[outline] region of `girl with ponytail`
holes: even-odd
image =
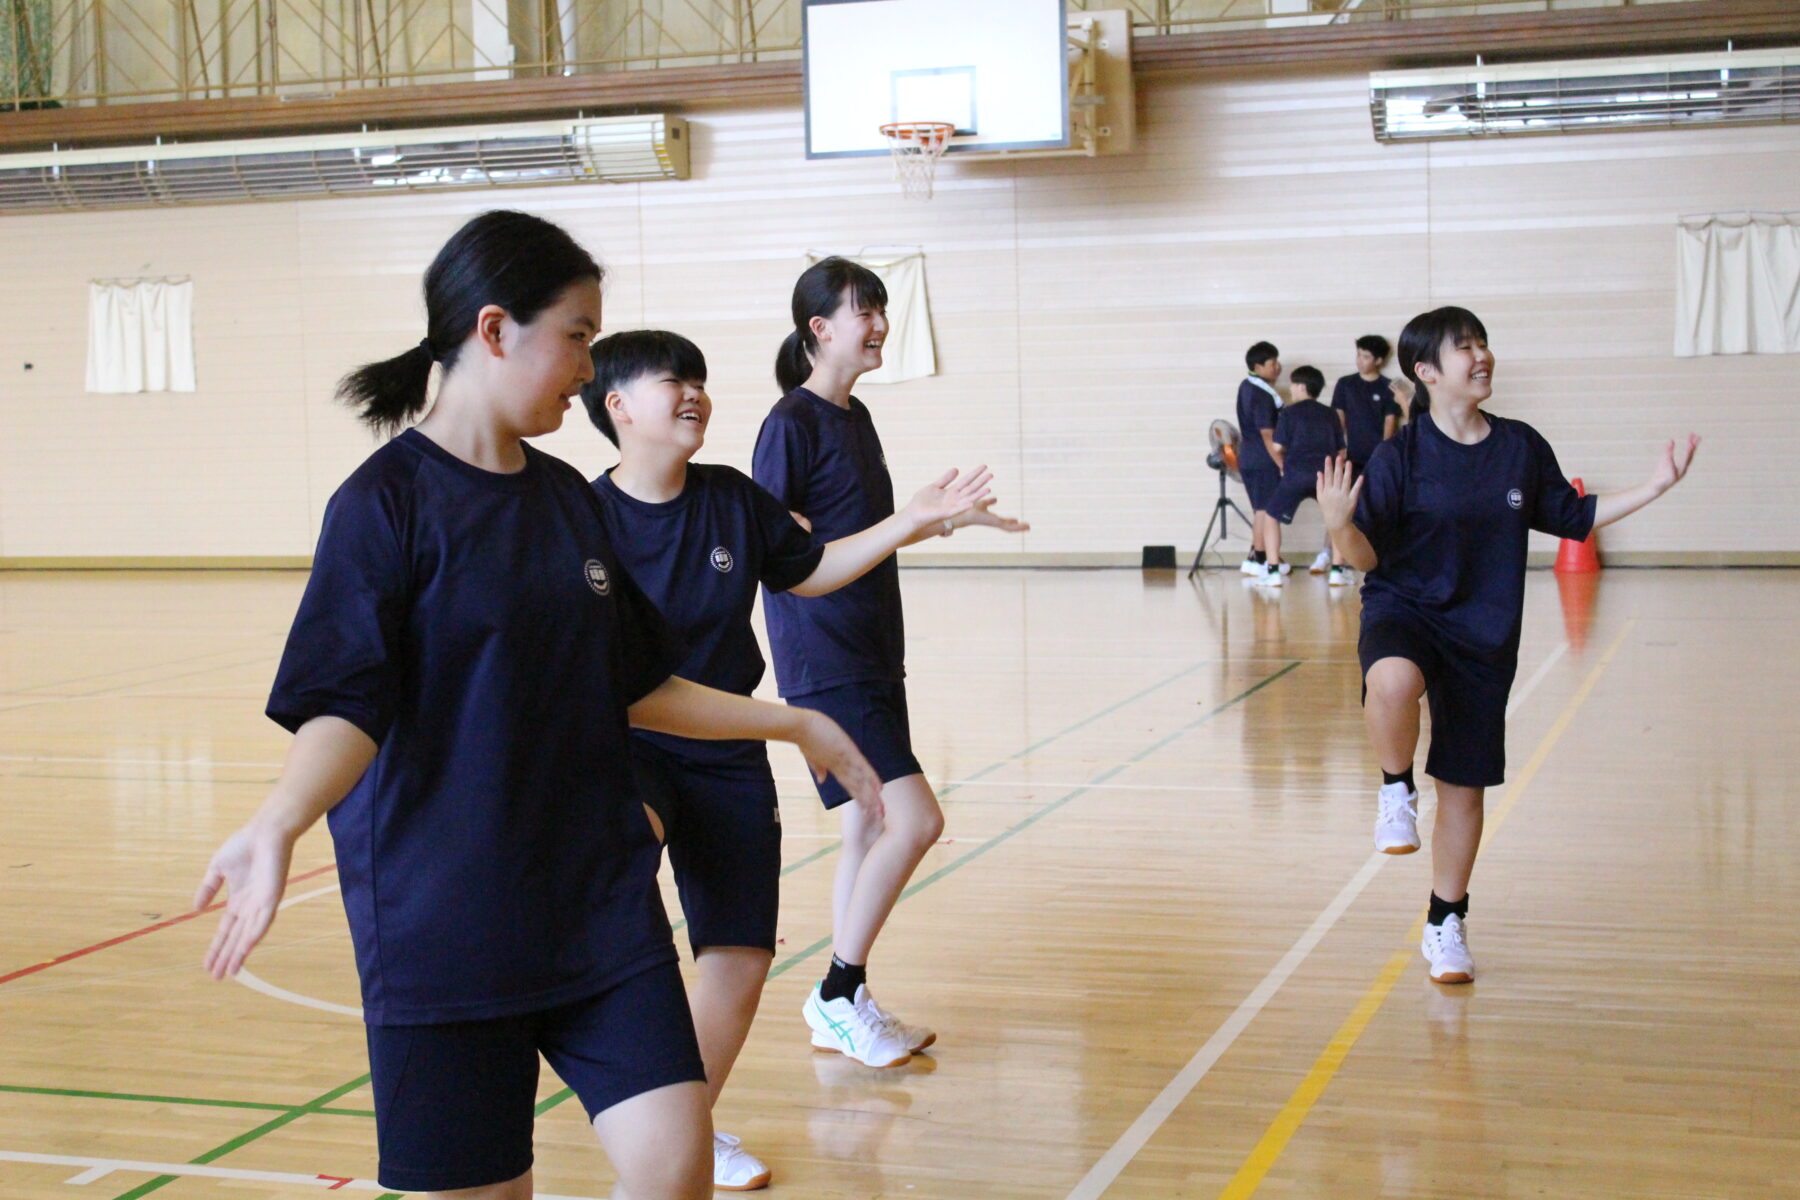
[[[1483,829],[1485,789],[1504,782],[1505,718],[1520,642],[1528,535],[1533,530],[1576,540],[1649,504],[1685,477],[1700,439],[1666,442],[1646,483],[1602,496],[1580,496],[1564,476],[1549,443],[1528,424],[1481,411],[1492,394],[1496,361],[1483,323],[1468,309],[1446,306],[1414,317],[1399,337],[1399,366],[1417,388],[1408,425],[1375,448],[1360,479],[1341,454],[1318,475],[1318,497],[1335,550],[1366,575],[1358,650],[1365,683],[1365,722],[1382,770],[1374,846],[1383,853],[1408,854],[1419,848],[1413,762],[1420,730],[1420,700],[1429,703],[1432,733],[1425,770],[1437,783],[1431,891],[1421,949],[1435,982],[1467,983],[1475,972],[1467,941],[1468,887]]]
[[[930,1029],[905,1024],[876,1004],[867,987],[867,967],[873,944],[910,877],[943,830],[942,810],[912,751],[904,679],[904,637],[897,560],[891,556],[838,591],[812,597],[764,589],[765,613],[780,693],[792,706],[829,714],[851,734],[881,778],[882,817],[876,818],[829,780],[818,785],[826,808],[841,808],[843,837],[834,884],[832,956],[826,976],[807,997],[803,1010],[815,1047],[843,1053],[870,1066],[898,1066],[937,1038]],[[784,393],[759,430],[753,461],[753,477],[823,541],[845,538],[893,517],[896,507],[886,461],[867,408],[850,393],[857,379],[880,366],[887,331],[885,287],[873,271],[834,256],[809,267],[798,279],[792,297],[793,328],[776,356],[776,377]],[[1026,523],[992,514],[990,498],[941,524],[945,537],[963,525],[986,525],[1012,533],[1028,529]]]
[[[580,1098],[618,1173],[620,1194],[661,1200],[710,1197],[711,1127],[703,1068],[655,878],[660,851],[639,803],[629,764],[629,726],[701,738],[789,739],[861,797],[877,797],[880,784],[843,732],[820,716],[714,691],[673,676],[681,649],[654,608],[617,564],[593,490],[576,470],[525,441],[554,430],[593,371],[588,348],[601,326],[600,266],[559,227],[519,212],[488,212],[471,220],[441,249],[425,277],[428,335],[412,349],[349,374],[339,392],[371,427],[392,434],[424,412],[433,365],[443,374],[430,411],[373,453],[330,499],[309,580],[266,711],[296,736],[280,778],[260,810],[215,853],[195,898],[198,909],[225,887],[230,895],[204,964],[215,977],[236,973],[277,915],[295,843],[321,816],[328,816],[359,972],[376,1110],[381,1184],[396,1191],[457,1192],[474,1200],[524,1200],[531,1195],[532,1130],[540,1051]]]

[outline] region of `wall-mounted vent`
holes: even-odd
[[[625,182],[689,177],[688,131],[685,121],[660,114],[564,121],[124,147],[0,155],[0,213],[125,208],[587,182]]]
[[[1800,49],[1569,61],[1468,68],[1381,72],[1370,75],[1372,120],[1376,139],[1383,142],[1492,136],[1800,121]]]

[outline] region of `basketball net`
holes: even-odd
[[[930,200],[933,194],[933,185],[936,165],[947,149],[955,128],[953,124],[937,122],[902,122],[882,125],[879,130],[888,142],[904,198],[912,200]]]

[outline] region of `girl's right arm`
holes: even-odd
[[[377,754],[377,744],[355,724],[335,716],[320,716],[306,722],[296,734],[275,787],[251,820],[226,840],[212,858],[193,900],[196,912],[208,906],[222,886],[229,890],[225,910],[203,962],[215,979],[236,973],[272,924],[284,892],[293,848],[300,837],[355,786]]]
[[[1332,545],[1341,557],[1355,570],[1365,572],[1373,570],[1378,562],[1377,553],[1365,534],[1354,524],[1353,519],[1364,482],[1363,478],[1352,479],[1354,472],[1344,453],[1340,453],[1326,461],[1316,480],[1316,495]]]
[[[943,533],[951,520],[968,512],[988,496],[992,473],[980,466],[959,479],[960,472],[954,469],[918,491],[903,510],[860,532],[827,543],[818,566],[804,581],[788,590],[797,595],[809,597],[827,594],[861,577],[901,548]]]

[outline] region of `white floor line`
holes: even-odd
[[[366,1192],[389,1191],[374,1180],[345,1177],[254,1170],[187,1163],[167,1163],[150,1161],[42,1154],[28,1152],[0,1150],[0,1160],[36,1165],[84,1168],[79,1174],[70,1178],[67,1183],[81,1185],[92,1183],[115,1171],[183,1177],[199,1177],[280,1184],[321,1189]],[[534,1192],[535,1200],[589,1200],[593,1199]]]
[[[1354,875],[1268,973],[1067,1195],[1069,1200],[1098,1200],[1274,996],[1340,919],[1391,856],[1373,851]],[[1506,714],[1509,719],[1563,657],[1568,645],[1560,643],[1509,701]]]
[[[267,982],[246,967],[241,967],[234,979],[245,987],[275,999],[325,1012],[362,1019],[363,1012],[360,1007],[342,1005],[287,990]],[[285,898],[279,906],[278,911],[310,899],[338,891],[340,884],[333,883],[328,885]]]

